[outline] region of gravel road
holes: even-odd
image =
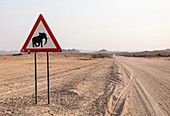
[[[117,57],[117,63],[118,61],[121,68],[122,73],[124,72],[129,72],[131,76],[128,77],[132,80],[129,87],[125,90],[127,91],[123,93],[124,95],[119,101],[124,105],[120,105],[116,107],[117,113],[117,115],[130,116],[128,115],[137,116],[146,116],[144,115],[151,116],[169,116],[170,114],[170,66],[170,62],[168,59],[158,58],[150,58],[152,59],[146,58],[133,58],[121,57]],[[127,74],[125,73],[121,76],[127,78]],[[129,79],[125,79],[126,81]]]

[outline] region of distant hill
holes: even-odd
[[[170,55],[170,49],[167,49],[163,50],[158,50],[150,51],[136,52],[121,52],[115,54],[122,56],[137,57],[169,57]]]
[[[12,51],[8,51],[2,50],[0,51],[0,55],[5,55],[12,54],[16,54],[20,53],[20,52],[16,50]]]
[[[105,53],[110,54],[108,53],[113,53],[113,52],[105,50],[107,49],[102,49],[98,51],[94,50],[90,50],[76,49],[64,49],[63,48],[62,53],[84,53],[97,54],[101,54]]]
[[[95,50],[89,50],[77,49],[82,53],[93,53],[97,51]]]
[[[62,53],[80,53],[80,51],[76,49],[64,49],[63,48]]]
[[[108,51],[105,49],[101,49],[101,50],[94,52],[98,54],[100,53],[104,54],[103,53],[107,54],[114,53],[110,51]]]
[[[86,50],[70,49],[64,49],[63,48],[62,53],[69,53],[67,54],[74,53],[83,53],[98,54],[115,54],[120,56],[135,57],[170,57],[170,49],[160,50],[149,51],[135,52],[115,52],[109,51],[105,49],[102,49],[98,51],[92,50]],[[12,51],[8,51],[2,50],[0,51],[0,55],[6,55],[15,54],[19,54],[20,52],[16,50]]]

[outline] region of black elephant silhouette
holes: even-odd
[[[47,38],[48,39],[45,33],[43,32],[44,33],[39,33],[39,35],[32,38],[32,43],[33,47],[39,47],[41,45],[42,48],[43,46],[43,39],[45,39],[45,41],[44,46],[47,42]]]

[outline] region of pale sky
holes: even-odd
[[[103,48],[113,51],[139,51],[146,50],[163,49],[170,48],[170,0],[0,0],[0,41],[0,50],[20,50],[26,40],[26,39],[39,15],[39,14],[43,14],[44,17],[60,45],[63,49],[71,48],[91,50],[99,50]]]

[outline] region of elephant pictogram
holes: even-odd
[[[44,46],[47,42],[47,38],[48,39],[45,33],[43,32],[44,33],[39,33],[39,35],[32,38],[32,43],[33,47],[39,47],[41,45],[42,48],[43,46],[43,39],[45,39],[45,41]]]

